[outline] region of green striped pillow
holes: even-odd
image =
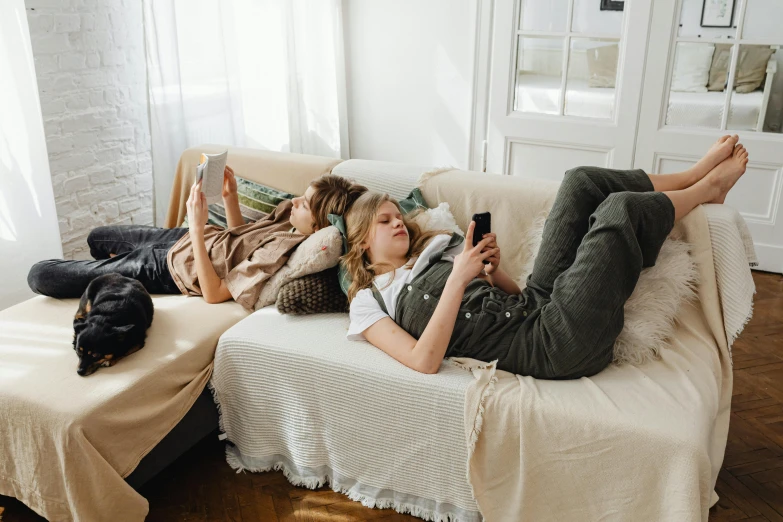
[[[236,177],[238,195],[240,210],[245,223],[254,222],[272,212],[282,200],[295,198],[294,195],[241,178]],[[215,225],[226,228],[227,220],[223,202],[210,204],[208,208],[209,214],[207,224]],[[188,227],[187,215],[182,226]]]

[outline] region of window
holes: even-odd
[[[514,110],[520,112],[604,119],[614,119],[619,59],[624,10],[603,10],[605,5],[612,4],[622,7],[622,2],[602,2],[598,0],[518,0],[517,36],[514,78]]]
[[[680,18],[672,69],[665,123],[670,126],[696,127],[735,131],[781,132],[783,117],[783,55],[779,50],[783,43],[779,22],[783,17],[783,3],[778,0],[681,0]]]

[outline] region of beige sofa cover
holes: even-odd
[[[36,297],[0,312],[0,462],[0,494],[15,497],[49,520],[91,522],[108,519],[116,522],[144,520],[148,511],[147,501],[124,481],[142,459],[182,418],[202,392],[212,372],[214,351],[220,334],[249,314],[235,302],[208,305],[201,297],[153,296],[155,314],[144,348],[110,368],[104,368],[87,378],[76,375],[77,359],[72,346],[72,322],[79,300]],[[319,157],[229,148],[229,163],[238,175],[296,194],[302,194],[311,180],[329,171],[339,160]],[[180,160],[166,225],[175,227],[184,220],[186,200],[199,154],[226,148],[206,145],[186,150]]]
[[[676,225],[674,232],[692,245],[691,255],[699,271],[698,300],[680,310],[674,337],[660,359],[637,367],[612,365],[598,375],[573,381],[548,381],[519,376],[467,359],[462,362],[474,371],[475,381],[466,391],[465,432],[469,446],[468,477],[480,510],[487,521],[638,520],[707,521],[709,508],[718,499],[713,490],[723,459],[727,439],[732,389],[731,364],[717,285],[709,227],[703,207],[699,207]],[[448,202],[459,226],[465,227],[476,209],[491,209],[499,243],[504,249],[504,266],[515,279],[520,274],[526,254],[514,249],[515,239],[523,236],[539,214],[551,206],[559,184],[497,176],[476,177],[475,173],[452,171],[424,178],[421,191],[429,204]]]

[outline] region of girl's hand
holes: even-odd
[[[499,255],[499,248],[488,248],[489,243],[494,240],[494,237],[485,237],[473,248],[473,234],[475,227],[475,222],[471,221],[465,239],[463,252],[456,256],[454,260],[454,267],[449,278],[452,278],[461,285],[465,286],[478,276],[487,266],[482,262],[494,255]]]
[[[500,250],[497,241],[495,233],[488,233],[484,235],[484,239],[490,238],[492,240],[488,243],[487,248],[497,252],[488,258],[489,264],[484,266],[484,270],[487,275],[491,275],[498,269],[500,262]]]
[[[235,177],[234,171],[230,166],[226,166],[224,170],[224,179],[222,189],[222,196],[224,199],[237,197],[237,183]]]
[[[187,210],[189,229],[192,232],[199,232],[203,233],[206,222],[208,218],[208,206],[206,201],[206,197],[201,191],[201,181],[199,180],[192,186],[189,197],[186,204]]]

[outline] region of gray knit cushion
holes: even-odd
[[[301,315],[323,313],[348,313],[348,299],[341,289],[337,277],[337,266],[329,269],[295,279],[282,286],[277,298],[276,305],[279,311],[284,314]]]

